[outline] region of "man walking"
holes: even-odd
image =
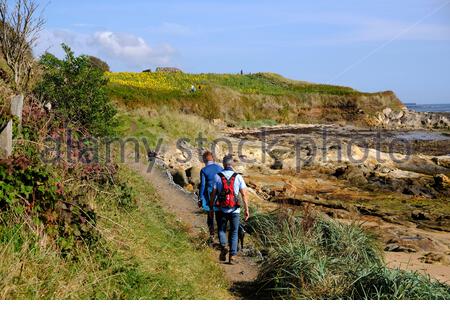
[[[217,206],[221,211],[221,216],[218,222],[220,244],[221,250],[220,260],[225,262],[229,252],[229,264],[236,264],[235,258],[238,252],[238,235],[240,224],[240,212],[239,195],[242,196],[244,206],[245,222],[250,218],[249,212],[247,194],[247,187],[243,178],[240,174],[236,173],[232,167],[233,163],[233,156],[227,156],[222,160],[225,170],[215,176],[215,182],[210,201],[210,207]],[[227,238],[226,234],[228,222],[230,222],[229,250],[227,248]],[[210,209],[210,217],[214,217],[214,211]]]
[[[214,213],[211,217],[210,213],[212,207],[215,214],[218,225],[219,225],[219,216],[220,212],[219,208],[215,207],[214,206],[210,207],[210,199],[213,189],[215,182],[215,176],[224,169],[219,165],[214,162],[214,155],[208,151],[203,154],[203,162],[205,163],[205,167],[201,171],[200,176],[199,199],[199,208],[203,208],[204,211],[208,214],[207,223],[210,235],[210,240],[209,238],[210,245],[213,245],[215,236],[214,217]]]

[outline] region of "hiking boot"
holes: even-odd
[[[226,262],[227,259],[228,249],[227,249],[223,247],[222,246],[220,257],[220,261],[225,262]]]
[[[215,238],[214,236],[210,236],[210,237],[207,242],[207,245],[211,248],[215,247],[214,246]]]
[[[234,265],[238,264],[237,260],[235,256],[231,256],[231,254],[229,258],[229,263],[230,265]]]

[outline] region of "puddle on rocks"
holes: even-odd
[[[450,140],[450,136],[437,132],[416,131],[413,131],[409,132],[405,132],[399,133],[394,136],[398,139],[400,139],[410,141],[414,140],[429,141],[441,141]]]

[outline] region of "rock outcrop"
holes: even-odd
[[[446,113],[421,113],[412,111],[405,108],[404,110],[394,111],[390,108],[386,108],[381,112],[377,114],[376,119],[378,125],[385,128],[396,129],[450,129],[450,114]]]

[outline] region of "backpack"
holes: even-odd
[[[222,172],[218,174],[221,179],[223,187],[221,192],[219,193],[217,201],[217,207],[224,208],[235,208],[239,207],[239,201],[236,195],[234,188],[235,182],[238,175],[239,174],[235,173],[228,180]]]

